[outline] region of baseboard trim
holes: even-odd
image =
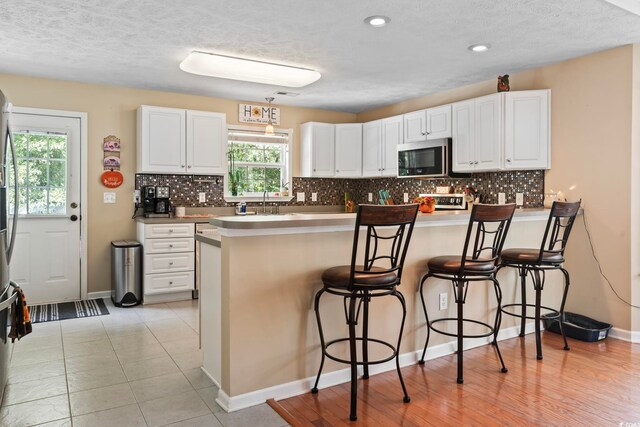
[[[640,343],[640,331],[631,331],[615,327],[614,327],[609,331],[608,337],[625,341],[633,343]]]
[[[216,401],[225,411],[232,412],[265,403],[269,399],[280,400],[310,392],[316,378],[315,376],[278,385],[235,396],[229,396],[220,388]],[[318,386],[321,389],[345,383],[350,381],[350,369],[346,368],[336,371],[323,373]],[[456,349],[456,340],[427,348],[426,360],[430,360],[454,353]],[[412,352],[401,354],[399,358],[399,363],[401,367],[412,365],[417,363],[422,353],[422,349]],[[370,376],[396,369],[395,360],[382,364],[370,366]],[[499,341],[516,337],[520,334],[520,326],[501,329],[498,337]],[[475,348],[489,343],[492,340],[488,337],[483,339],[465,340],[465,350]],[[525,330],[526,334],[534,332],[534,323],[527,323]],[[211,376],[203,369],[206,375],[213,380]],[[363,375],[359,367],[359,375]]]
[[[88,293],[88,299],[94,299],[103,298],[107,299],[111,298],[111,291],[99,291],[97,292],[92,292]]]

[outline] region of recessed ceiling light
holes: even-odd
[[[491,46],[488,44],[476,44],[469,46],[468,49],[474,52],[484,52],[488,50]]]
[[[392,20],[388,17],[379,15],[374,15],[376,16],[371,16],[364,19],[364,22],[374,27],[380,27],[384,26],[390,22]]]
[[[221,78],[288,87],[302,87],[310,84],[320,79],[321,74],[314,70],[240,58],[197,51],[192,51],[185,60],[180,63],[180,67],[183,71],[195,74]]]

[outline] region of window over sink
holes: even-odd
[[[270,202],[290,200],[291,164],[291,140],[292,130],[276,129],[274,135],[265,135],[263,127],[234,126],[228,126],[227,155],[228,169],[225,179],[225,200],[230,201],[238,199],[252,201],[265,199]]]

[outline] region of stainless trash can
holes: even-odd
[[[112,289],[111,294],[113,303],[119,307],[125,307],[134,306],[140,304],[142,300],[142,245],[136,241],[121,240],[121,241],[111,241],[111,279]]]

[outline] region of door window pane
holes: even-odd
[[[67,144],[67,135],[56,133],[22,131],[13,133],[16,148],[18,167],[19,203],[19,214],[24,215],[65,215],[67,202],[66,192],[67,182],[67,164],[66,160]],[[12,187],[13,173],[11,162],[8,163],[8,182],[10,190],[10,202],[14,200]],[[11,212],[14,207],[10,206]]]

